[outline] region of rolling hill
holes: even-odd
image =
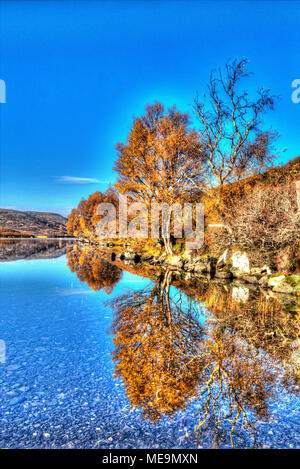
[[[66,226],[67,219],[61,215],[53,213],[28,211],[22,211],[6,209],[0,209],[0,237],[35,237],[39,236],[54,237],[65,236],[67,235]]]

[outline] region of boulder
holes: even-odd
[[[256,276],[260,276],[261,274],[261,268],[259,267],[254,267],[250,269],[250,274]]]
[[[252,284],[258,284],[259,282],[259,280],[257,276],[243,273],[241,273],[238,275],[238,279],[242,280],[244,282]]]
[[[241,286],[237,286],[239,287],[233,287],[232,290],[232,297],[236,302],[241,303],[246,303],[249,297],[249,289],[245,287]]]
[[[233,268],[238,270],[239,272],[244,273],[250,273],[250,262],[246,252],[238,251],[237,251],[233,253],[232,258],[232,264]]]
[[[229,279],[233,278],[233,276],[232,272],[228,271],[224,271],[218,270],[215,272],[215,277],[218,278],[225,279]]]
[[[212,273],[212,272],[217,261],[217,259],[213,257],[209,256],[196,256],[198,257],[191,258],[184,263],[184,270],[188,272],[194,272],[200,274],[205,273]]]
[[[220,268],[224,266],[229,262],[231,261],[231,254],[229,250],[229,248],[228,247],[218,259],[216,263],[216,267],[218,268],[219,266]]]
[[[260,273],[262,274],[266,273],[267,275],[271,275],[272,273],[271,268],[269,266],[265,265],[260,269]]]
[[[174,268],[178,269],[182,269],[182,268],[184,264],[184,260],[179,256],[173,256],[166,259],[166,264],[171,267]]]
[[[294,294],[299,294],[300,292],[300,275],[294,275],[285,276],[283,275],[270,277],[268,282],[269,286],[273,288],[273,291],[281,293]]]
[[[263,288],[267,288],[268,286],[268,277],[269,276],[265,275],[258,280],[259,285]]]
[[[275,275],[277,276],[273,276],[269,277],[268,282],[268,286],[271,287],[275,287],[280,284],[282,283],[285,278],[285,275]]]
[[[195,273],[209,273],[210,271],[210,265],[206,263],[199,262],[195,264],[194,265],[194,269],[193,269]]]

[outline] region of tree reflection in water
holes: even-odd
[[[107,302],[114,312],[112,328],[114,346],[115,376],[121,378],[132,408],[141,408],[143,417],[156,422],[162,417],[173,417],[176,412],[185,408],[192,400],[199,416],[195,418],[195,434],[204,445],[212,447],[236,447],[255,446],[255,424],[269,418],[268,411],[269,405],[284,386],[288,386],[289,391],[296,391],[299,377],[299,366],[292,361],[299,338],[299,299],[285,299],[271,298],[265,293],[254,292],[245,287],[221,285],[212,282],[202,283],[198,280],[182,282],[172,270],[151,273],[155,279],[146,289],[131,291]],[[68,265],[81,281],[85,282],[95,291],[103,289],[109,295],[122,276],[122,270],[92,250],[75,247],[67,250]]]
[[[152,286],[143,290],[131,292],[108,302],[114,311],[114,320],[112,330],[114,346],[113,359],[116,363],[115,375],[122,378],[131,405],[142,409],[143,416],[155,422],[163,416],[172,417],[177,410],[185,408],[188,402],[193,400],[199,403],[199,419],[195,426],[195,431],[201,441],[203,436],[211,435],[213,446],[225,445],[238,446],[255,446],[255,422],[268,418],[268,403],[275,393],[276,385],[280,381],[279,370],[258,348],[260,340],[244,340],[243,334],[235,334],[235,322],[244,323],[244,308],[231,296],[231,303],[225,300],[231,295],[223,289],[223,296],[216,293],[219,289],[213,286],[202,293],[198,290],[198,295],[171,289],[172,272],[168,271],[160,274]],[[247,330],[254,335],[257,330],[256,322],[261,325],[261,317],[257,309],[257,320],[252,317],[252,327]],[[205,308],[200,307],[205,304],[220,313],[214,316]],[[270,314],[276,303],[271,303]],[[241,325],[238,332],[243,332]],[[221,315],[220,306],[224,308]]]
[[[87,249],[81,249],[77,246],[73,246],[73,248],[68,248],[66,255],[68,262],[67,264],[71,271],[75,273],[80,281],[85,283],[95,291],[104,290],[107,295],[111,294],[115,285],[122,279],[122,270],[101,257],[94,251]]]
[[[202,335],[202,330],[194,316],[195,304],[191,301],[186,303],[184,310],[180,298],[175,301],[170,298],[171,271],[165,274],[161,274],[152,288],[126,294],[113,301],[111,305],[115,312],[112,330],[114,337],[115,350],[112,357],[116,363],[116,376],[122,378],[130,401],[133,407],[142,407],[144,417],[156,421],[163,415],[173,416],[176,411],[185,407],[187,400],[195,394],[201,365],[196,358],[199,345]]]

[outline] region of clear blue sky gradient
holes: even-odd
[[[7,103],[0,104],[1,120],[1,207],[54,211],[66,214],[84,197],[97,190],[106,190],[109,181],[113,183],[116,177],[112,169],[115,158],[115,144],[126,139],[134,115],[142,114],[145,104],[158,100],[169,106],[175,104],[183,111],[190,111],[196,91],[204,93],[210,70],[223,64],[230,58],[248,57],[254,75],[246,85],[252,92],[261,85],[281,96],[276,111],[268,115],[264,126],[276,128],[281,135],[279,146],[287,151],[278,159],[283,163],[299,155],[300,105],[291,102],[292,81],[300,77],[300,1],[295,1],[129,1],[23,1],[1,1],[1,45],[0,78],[5,80],[7,88]],[[101,183],[77,184],[56,179],[63,176],[99,179]]]

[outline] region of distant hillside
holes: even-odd
[[[15,210],[3,209],[0,208],[0,237],[41,236],[54,237],[67,235],[66,226],[67,219],[61,215],[53,213],[42,212],[24,211],[24,212]]]
[[[51,259],[59,257],[65,254],[68,246],[72,246],[72,241],[59,239],[55,240],[41,239],[43,240],[25,240],[3,239],[0,242],[0,262],[12,261],[24,259],[30,260],[39,259]]]

